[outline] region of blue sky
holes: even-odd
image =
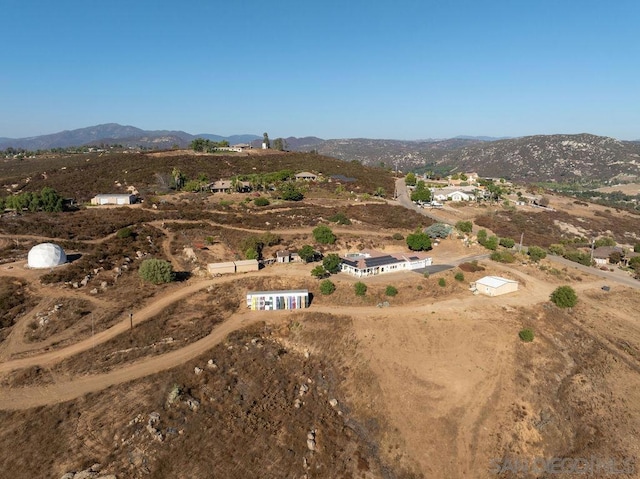
[[[640,2],[624,0],[609,2],[587,0],[429,1],[346,0],[258,2],[254,0],[220,1],[111,0],[107,2],[64,0],[2,0],[3,41],[0,50],[0,137],[27,137],[112,122],[148,129],[171,129],[224,135],[268,132],[271,137],[303,136],[414,139],[451,137],[458,135],[518,136],[540,134],[589,132],[624,139],[640,139]]]

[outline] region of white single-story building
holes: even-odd
[[[312,181],[316,181],[318,177],[314,174],[310,172],[301,172],[295,175],[296,180]]]
[[[470,284],[470,288],[475,294],[478,293],[490,296],[496,296],[518,291],[518,283],[517,281],[495,276],[486,276]]]
[[[207,264],[207,269],[210,274],[214,276],[216,275],[223,274],[236,273],[236,267],[234,262],[221,262],[219,263],[213,263]]]
[[[432,188],[432,200],[439,201],[451,201],[455,202],[464,201],[475,201],[475,195],[473,194],[474,188],[461,187],[457,188],[452,188],[446,187],[444,188]]]
[[[91,199],[91,205],[125,205],[132,204],[136,203],[137,197],[133,194],[125,193],[127,194],[99,194]]]
[[[259,263],[257,259],[251,259],[249,260],[241,260],[235,261],[236,272],[239,273],[244,272],[259,271]]]
[[[389,254],[372,250],[363,250],[358,253],[348,254],[344,257],[341,257],[341,271],[352,275],[358,277],[370,276],[379,274],[420,269],[432,264],[432,258],[424,253],[413,252],[409,253],[393,253]]]
[[[248,292],[246,296],[246,306],[252,310],[287,310],[308,308],[309,304],[309,293],[307,289],[303,290],[264,291],[258,291]]]

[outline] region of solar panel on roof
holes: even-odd
[[[387,265],[391,264],[395,264],[401,261],[391,256],[386,255],[388,256],[384,256],[372,258],[368,258],[364,259],[366,267],[374,267]]]
[[[342,259],[342,262],[352,267],[357,267],[357,261],[354,261],[346,259]]]

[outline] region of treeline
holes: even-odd
[[[39,192],[23,192],[16,195],[9,196],[4,198],[0,197],[0,210],[11,209],[18,211],[27,210],[33,212],[39,211],[50,212],[59,212],[63,210],[63,199],[53,188],[45,187]]]

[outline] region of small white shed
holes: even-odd
[[[496,296],[513,292],[518,291],[518,283],[517,281],[495,276],[486,276],[471,284],[471,289],[476,292],[490,296]]]

